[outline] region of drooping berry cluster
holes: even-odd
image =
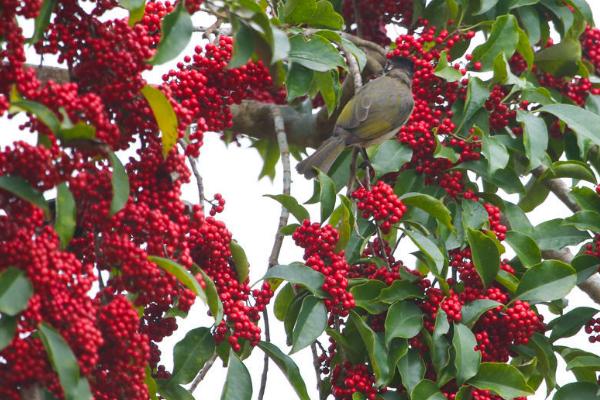
[[[580,39],[582,43],[583,57],[586,59],[595,67],[596,71],[600,71],[600,29],[591,27],[588,25]]]
[[[327,308],[332,315],[346,316],[355,305],[352,294],[348,290],[348,275],[349,267],[344,255],[344,251],[336,251],[336,246],[339,239],[339,235],[337,231],[329,225],[322,226],[317,223],[311,223],[306,219],[301,226],[297,228],[292,237],[297,245],[305,249],[304,258],[306,265],[317,271],[322,273],[325,277],[325,281],[323,285],[323,290],[329,294],[331,298],[325,300],[325,304]]]
[[[366,399],[375,400],[379,391],[375,386],[375,378],[373,374],[369,369],[367,365],[362,364],[354,365],[348,362],[344,362],[343,364],[335,366],[332,375],[332,394],[339,400],[352,400],[354,393],[362,393]]]
[[[406,211],[406,207],[394,192],[392,187],[382,181],[379,181],[369,190],[362,186],[352,193],[352,197],[357,200],[357,208],[362,211],[363,218],[367,219],[372,216],[379,225],[384,233],[389,232],[392,226],[398,223]]]

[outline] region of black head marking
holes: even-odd
[[[399,56],[396,56],[389,59],[388,60],[385,70],[389,71],[397,68],[405,70],[409,75],[411,79],[414,71],[414,64],[412,60],[408,58]]]

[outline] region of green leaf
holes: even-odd
[[[445,335],[449,332],[450,327],[447,315],[441,307],[437,313],[432,338],[431,353],[431,357],[436,373],[441,374],[448,364],[450,360],[450,343]]]
[[[509,159],[509,154],[507,149],[505,145],[495,136],[491,136],[484,134],[482,138],[482,152],[485,157],[488,161],[489,170],[492,174],[497,170],[505,168],[508,163]]]
[[[56,208],[55,225],[54,227],[59,237],[62,249],[65,249],[68,245],[74,234],[76,226],[76,207],[75,200],[66,183],[63,182],[57,186]]]
[[[570,38],[564,38],[561,42],[549,47],[543,49],[535,53],[535,63],[542,71],[550,73],[556,76],[570,75],[576,72],[578,68],[577,64],[581,57],[581,46],[578,40]]]
[[[264,161],[263,167],[259,174],[259,180],[266,176],[273,180],[276,172],[275,167],[280,157],[280,153],[277,142],[275,140],[261,139],[262,140],[255,141],[253,145],[258,151],[261,157]]]
[[[11,102],[9,110],[10,113],[15,113],[21,111],[23,111],[33,115],[51,130],[54,134],[58,135],[61,125],[59,120],[55,113],[43,104],[17,97],[19,93],[11,93]],[[16,100],[12,98],[16,96]]]
[[[520,197],[518,205],[523,211],[527,212],[531,212],[544,202],[548,195],[549,195],[550,191],[543,178],[539,177],[532,176],[530,180],[526,186],[526,192]]]
[[[283,287],[278,293],[274,300],[274,304],[273,308],[274,314],[279,321],[284,321],[287,313],[287,311],[295,296],[294,290],[291,284],[287,282]]]
[[[543,377],[546,382],[547,390],[547,396],[553,391],[556,385],[556,379],[557,359],[554,353],[554,349],[546,337],[537,332],[529,339],[528,347],[534,349],[537,360],[536,372],[539,372]]]
[[[461,80],[463,76],[460,71],[449,65],[447,56],[446,51],[440,52],[439,60],[434,71],[434,75],[435,75],[449,82],[455,82]]]
[[[441,276],[446,266],[446,259],[436,244],[418,231],[406,230],[405,233],[423,253],[425,257],[429,262],[428,264],[435,276]]]
[[[23,270],[13,267],[9,267],[0,274],[0,312],[9,316],[16,316],[27,308],[29,300],[33,294],[33,286]]]
[[[329,28],[338,30],[342,28],[344,21],[341,15],[334,10],[332,3],[326,0],[287,0],[282,10],[282,20],[288,24],[297,25],[306,24],[310,26]]]
[[[449,229],[453,230],[451,213],[441,200],[429,195],[421,193],[407,193],[400,197],[402,201],[405,205],[420,208],[432,216]]]
[[[598,385],[594,383],[584,382],[574,382],[565,385],[560,388],[554,395],[553,400],[571,400],[575,399],[580,400],[598,400]]]
[[[15,336],[17,329],[18,318],[6,315],[2,315],[0,318],[0,351],[6,348],[12,341]]]
[[[177,116],[168,98],[158,89],[150,85],[146,85],[141,89],[141,93],[143,94],[151,108],[161,133],[162,149],[163,156],[165,159],[176,144],[178,137],[178,123]]]
[[[591,145],[598,145],[600,142],[600,135],[593,127],[600,126],[600,116],[583,108],[577,106],[565,104],[551,104],[543,107],[538,111],[549,113],[564,121],[576,134],[581,154],[585,155]]]
[[[133,26],[143,18],[145,9],[145,0],[118,0],[119,5],[129,11],[129,16],[128,25]]]
[[[462,125],[466,122],[470,121],[473,117],[483,106],[489,97],[490,92],[484,83],[478,77],[469,79],[466,100],[464,106]]]
[[[498,274],[496,278],[497,282],[499,283],[506,288],[509,292],[514,293],[517,289],[519,282],[519,281],[514,275],[507,272],[501,269]]]
[[[531,168],[535,168],[543,164],[547,156],[546,154],[546,150],[548,146],[548,133],[546,125],[543,119],[530,113],[519,110],[517,112],[517,121],[521,123],[523,128],[523,142],[525,149],[527,158],[529,159]]]
[[[442,394],[440,390],[435,383],[428,379],[424,379],[415,386],[411,394],[411,399],[426,400],[446,400],[447,398]]]
[[[338,101],[336,87],[335,87],[338,81],[338,74],[336,70],[332,71],[322,72],[314,72],[314,83],[317,87],[325,104],[329,116],[331,116],[336,109]]]
[[[193,23],[190,15],[185,7],[184,2],[179,2],[175,10],[163,18],[161,29],[161,39],[154,57],[148,63],[155,65],[163,64],[175,58],[185,49],[191,38],[193,31]]]
[[[594,232],[600,232],[600,213],[593,211],[586,210],[584,211],[580,211],[569,217],[565,219],[565,224],[574,226],[581,230],[590,230]]]
[[[600,196],[593,190],[587,187],[574,187],[571,192],[571,194],[575,199],[575,200],[580,207],[585,210],[597,211],[600,210]]]
[[[509,13],[498,17],[493,23],[490,34],[487,40],[473,50],[473,60],[482,62],[482,71],[490,70],[493,66],[494,60],[499,53],[504,53],[509,59],[515,51],[519,40],[518,27],[518,23],[515,17]]]
[[[486,299],[479,299],[473,301],[469,303],[464,304],[461,311],[462,315],[462,323],[470,328],[474,326],[478,320],[485,312],[503,305],[497,301]]]
[[[394,338],[403,338],[408,339],[412,338],[418,334],[423,326],[423,314],[419,307],[414,302],[408,301],[399,301],[390,306],[385,321],[385,340],[387,347]]]
[[[113,169],[111,180],[112,190],[112,197],[110,207],[110,215],[113,216],[121,210],[126,204],[129,198],[130,186],[127,172],[119,159],[114,152],[110,151],[107,154]]]
[[[469,228],[467,231],[468,242],[471,249],[473,263],[478,274],[486,287],[493,283],[497,275],[500,268],[500,253],[494,239],[480,231],[474,230]]]
[[[271,26],[273,37],[272,53],[271,62],[273,64],[279,61],[287,58],[290,48],[290,43],[286,32],[274,26]]]
[[[37,17],[35,18],[34,27],[34,32],[31,38],[26,42],[33,44],[39,42],[42,38],[49,25],[51,16],[53,10],[56,5],[57,0],[43,0],[43,2]]]
[[[590,255],[584,254],[580,254],[574,257],[571,263],[572,267],[577,271],[577,285],[583,282],[596,273],[597,273],[600,267],[600,261],[597,257]]]
[[[379,177],[391,172],[396,172],[400,170],[402,166],[411,160],[413,152],[413,150],[407,146],[394,139],[395,140],[388,140],[382,143],[377,149],[374,155],[371,159],[371,163]]]
[[[163,381],[158,380],[158,391],[162,397],[168,400],[194,400],[194,396],[185,388],[179,385],[173,384],[163,383]]]
[[[289,54],[289,60],[293,63],[297,63],[311,70],[324,72],[340,67],[344,68],[345,64],[344,60],[337,49],[328,41],[321,36],[315,35],[307,39],[300,35],[295,35],[290,40],[291,48]]]
[[[473,333],[468,327],[462,324],[454,324],[454,334],[452,342],[455,354],[455,359],[454,363],[456,370],[456,379],[458,384],[461,385],[468,380],[476,375],[477,375],[481,360],[481,352],[473,350],[477,346],[477,342]]]
[[[511,365],[502,363],[485,362],[480,365],[479,373],[467,383],[471,385],[483,390],[489,390],[506,399],[512,399],[521,396],[526,396],[534,394],[534,390],[528,386],[523,376],[516,367]]]
[[[313,296],[307,296],[303,302],[294,327],[292,337],[292,346],[291,353],[294,353],[312,344],[325,330],[327,326],[327,310],[323,301]]]
[[[376,334],[356,312],[352,311],[351,310],[349,319],[356,328],[365,345],[374,374],[376,378],[376,385],[380,386],[385,384],[392,378],[393,370],[390,370],[388,362],[388,353],[381,337]]]
[[[320,186],[321,222],[324,222],[331,214],[335,206],[336,198],[336,192],[335,185],[332,179],[327,175],[319,170],[318,179]]]
[[[583,326],[600,311],[593,308],[587,307],[578,307],[551,321],[548,325],[548,329],[551,330],[550,338],[553,342],[561,338],[565,338],[573,336],[578,333]]]
[[[208,302],[205,292],[191,272],[181,265],[169,259],[155,256],[148,256],[148,260],[154,263],[162,269],[173,276],[186,287],[199,297],[206,303]]]
[[[41,193],[31,187],[31,186],[27,181],[22,178],[15,176],[3,175],[5,176],[0,176],[0,189],[3,189],[22,199],[43,210],[45,215],[48,217],[50,216],[50,210],[48,204]]]
[[[271,343],[265,342],[260,342],[258,345],[273,361],[282,371],[298,396],[302,400],[310,400],[305,383],[298,367],[292,358],[283,353],[279,348]]]
[[[596,183],[595,175],[589,165],[583,162],[574,160],[567,161],[556,161],[551,166],[542,176],[543,179],[566,178],[570,178],[588,181],[592,183]]]
[[[366,282],[352,287],[350,291],[355,301],[356,306],[365,310],[369,313],[374,315],[379,314],[387,310],[387,306],[377,300],[383,288],[387,288],[387,285],[383,281],[372,279],[366,281]]]
[[[541,252],[536,243],[535,240],[526,234],[515,231],[509,231],[506,235],[506,241],[515,252],[525,267],[531,267],[541,262]]]
[[[585,368],[591,370],[596,371],[600,370],[600,357],[595,355],[591,356],[578,356],[569,361],[567,365],[567,370],[571,370],[577,368]]]
[[[475,11],[473,15],[480,15],[485,13],[495,7],[499,0],[480,0],[479,8],[475,10]]]
[[[205,292],[207,298],[207,302],[210,311],[215,320],[215,325],[219,325],[223,318],[224,314],[223,305],[220,299],[219,294],[215,285],[213,281],[204,271],[204,270],[196,265],[198,268],[205,284],[204,292]]]
[[[417,385],[421,382],[425,374],[425,365],[417,349],[411,348],[400,360],[397,367],[402,379],[402,385],[411,393]]]
[[[531,42],[528,35],[524,30],[519,27],[517,27],[519,38],[516,51],[524,58],[527,63],[528,69],[530,71],[534,63],[534,53]]]
[[[323,297],[324,293],[321,288],[322,288],[324,281],[324,275],[301,263],[292,263],[288,265],[277,265],[269,269],[263,278],[264,279],[282,279],[296,285],[301,285],[307,288],[312,293],[319,297]]]
[[[229,364],[225,384],[221,396],[221,400],[251,400],[252,396],[252,382],[251,377],[246,367],[238,357],[236,353],[231,349],[229,356]]]
[[[589,239],[589,235],[585,232],[579,230],[571,226],[563,225],[563,219],[552,219],[536,226],[532,234],[538,245],[541,250],[560,250],[566,246],[578,244],[584,240]]]
[[[535,44],[539,43],[542,37],[541,23],[540,16],[538,12],[534,7],[526,6],[517,6],[519,7],[515,10],[518,16],[522,26],[526,29],[527,35],[530,43]],[[534,1],[538,3],[538,0]]]
[[[381,291],[377,301],[382,302],[388,304],[392,304],[406,299],[413,298],[420,298],[424,297],[423,291],[421,287],[414,283],[404,280],[395,280],[390,286],[386,288]]]
[[[240,23],[235,36],[235,40],[233,42],[233,50],[231,58],[226,68],[232,69],[240,67],[246,64],[249,60],[254,52],[255,46],[255,31],[243,23]]]
[[[287,97],[288,102],[290,102],[298,97],[305,96],[309,91],[313,80],[314,72],[311,70],[295,62],[288,70],[286,79]]]
[[[174,368],[169,382],[176,384],[187,384],[191,382],[202,368],[215,352],[215,343],[209,328],[200,327],[188,331],[184,338],[175,345],[173,351]]]
[[[468,200],[464,200],[461,202],[463,223],[465,229],[470,228],[476,230],[478,230],[482,228],[488,223],[489,217],[486,210],[482,204],[476,201]]]
[[[358,65],[361,72],[367,64],[367,57],[365,53],[361,48],[357,46],[351,41],[343,37],[341,39],[341,43],[344,49],[348,50],[357,60]]]
[[[80,377],[79,365],[76,358],[65,339],[53,328],[45,323],[42,323],[38,329],[38,333],[46,351],[51,364],[58,376],[67,400],[88,400],[93,398],[90,389],[87,379]]]
[[[238,280],[238,282],[243,283],[247,280],[249,273],[249,262],[247,258],[246,254],[243,248],[236,241],[232,239],[230,242],[230,249]]]
[[[576,283],[576,271],[569,265],[556,260],[546,260],[541,263],[527,270],[522,277],[516,292],[517,298],[531,302],[540,302],[551,301],[565,297],[573,288]]]

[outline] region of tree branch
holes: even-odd
[[[191,394],[195,391],[199,384],[204,378],[218,357],[216,353],[205,363],[205,365],[204,366],[198,374],[194,379],[189,390]]]
[[[576,212],[581,210],[575,201],[573,201],[569,195],[569,188],[563,180],[559,179],[546,179],[544,182],[545,186],[561,200],[572,212]],[[539,178],[541,176],[546,172],[547,168],[543,166],[540,166],[531,171],[533,175]]]

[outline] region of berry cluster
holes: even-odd
[[[385,233],[389,232],[392,226],[398,223],[406,211],[406,207],[394,192],[392,187],[382,181],[379,181],[369,190],[362,186],[352,193],[352,197],[357,200],[357,208],[362,211],[363,218],[367,219],[372,216],[380,226],[382,231]]]
[[[305,220],[301,226],[297,228],[292,237],[297,245],[305,249],[304,258],[306,265],[317,271],[322,273],[325,277],[325,281],[323,285],[323,290],[329,294],[331,298],[324,301],[327,308],[332,315],[346,316],[351,309],[355,306],[354,300],[351,294],[348,290],[348,275],[349,267],[343,252],[336,251],[336,246],[339,239],[339,235],[337,231],[329,225],[324,226]]]
[[[407,27],[412,23],[413,5],[412,0],[384,0],[378,1],[360,0],[356,1],[350,0],[345,0],[343,4],[343,14],[346,21],[352,21],[356,23],[360,23],[361,30],[360,33],[356,27],[352,31],[369,40],[384,45],[388,44],[390,40],[387,34],[386,25],[392,22]]]
[[[589,335],[588,339],[590,343],[593,343],[600,342],[600,318],[593,318],[585,324],[585,332]]]
[[[354,393],[362,393],[367,400],[375,400],[379,392],[375,385],[375,378],[373,374],[369,369],[367,365],[362,364],[354,365],[345,361],[342,365],[335,365],[332,375],[332,394],[339,400],[352,400]]]
[[[586,59],[595,67],[596,71],[600,71],[600,29],[591,27],[588,25],[580,39],[582,43],[583,57]]]

